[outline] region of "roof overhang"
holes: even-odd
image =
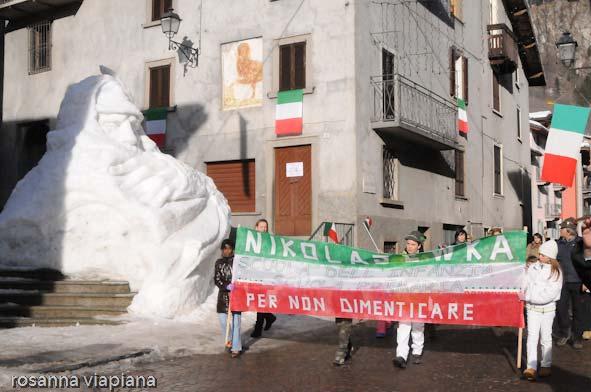
[[[529,8],[525,0],[503,0],[504,6],[512,26],[513,32],[518,38],[517,44],[522,65],[530,86],[545,86],[546,84],[541,60],[529,12]]]
[[[75,14],[82,4],[83,0],[0,0],[0,20],[8,21],[5,31],[9,32],[20,29],[43,20],[54,20]]]

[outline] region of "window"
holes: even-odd
[[[521,140],[522,136],[521,119],[521,111],[519,107],[517,108],[516,108],[517,126],[517,136],[518,140]]]
[[[503,164],[502,159],[502,146],[498,145],[494,145],[494,194],[499,195],[503,194],[502,169]]]
[[[170,64],[165,65],[155,66],[149,68],[149,108],[170,107]]]
[[[447,224],[443,224],[443,235],[445,244],[450,245],[452,245],[455,241],[455,235],[458,230],[464,229],[464,226],[459,225]]]
[[[383,149],[383,199],[396,200],[398,199],[398,161],[395,156],[391,150],[384,146]]]
[[[453,46],[450,50],[450,95],[456,98],[459,98],[464,100],[467,105],[468,101],[468,59],[460,54]]]
[[[45,21],[40,23],[33,25],[28,28],[29,36],[29,74],[34,74],[50,70],[51,68],[51,22]]]
[[[397,253],[397,242],[395,241],[385,241],[383,247],[383,252],[386,253]]]
[[[152,21],[157,21],[161,19],[162,15],[172,8],[172,0],[152,0]]]
[[[285,91],[297,89],[304,89],[306,86],[306,41],[282,45],[279,47],[280,53],[279,66],[280,70],[279,79],[279,91]]]
[[[500,90],[498,76],[493,72],[492,76],[492,80],[493,86],[492,85],[493,95],[493,108],[496,112],[500,113],[501,109],[500,94]]]
[[[463,7],[462,0],[452,0],[450,1],[451,9],[451,15],[458,19],[461,20],[463,19]]]
[[[455,152],[455,195],[461,197],[465,197],[464,169],[464,152],[457,150]]]
[[[255,176],[255,159],[244,160],[217,162],[206,163],[206,167],[207,174],[214,182],[219,191],[225,196],[233,213],[248,212],[255,212],[256,207]]]

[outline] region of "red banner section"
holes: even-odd
[[[403,293],[376,291],[348,291],[332,289],[294,288],[293,287],[264,285],[249,283],[235,282],[231,297],[231,310],[236,311],[245,311],[311,315],[359,319],[388,320],[401,320],[440,324],[492,326],[524,327],[523,304],[516,293],[490,292],[458,293]]]

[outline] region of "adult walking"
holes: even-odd
[[[276,317],[271,313],[264,313],[258,312],[255,325],[254,330],[250,336],[254,338],[258,338],[262,336],[263,326],[264,324],[264,330],[269,330],[274,322],[276,321]],[[259,219],[255,225],[255,229],[259,232],[268,233],[268,221],[265,219]]]
[[[582,282],[583,299],[586,309],[582,315],[583,332],[582,336],[583,340],[591,340],[591,260],[591,217],[585,217],[582,222],[581,229],[581,237],[577,242],[573,250],[572,257],[573,264],[578,275]]]
[[[222,257],[215,262],[214,283],[218,288],[217,307],[217,311],[223,334],[226,335],[227,318],[229,314],[229,297],[230,293],[233,288],[232,281],[232,272],[234,253],[234,243],[229,238],[222,241],[221,247]],[[241,335],[240,337],[241,312],[232,312],[231,328],[230,329],[231,333],[230,337],[231,341],[231,354],[232,358],[238,357],[242,353]]]
[[[407,365],[409,351],[409,339],[412,338],[412,349],[413,363],[418,364],[422,363],[422,359],[424,344],[424,335],[425,323],[406,321],[400,321],[397,330],[397,339],[396,356],[393,360],[393,364],[397,367],[404,369]],[[414,255],[419,253],[422,248],[425,237],[419,231],[414,231],[405,237],[406,245],[403,253],[409,255]],[[407,260],[408,263],[414,260]]]
[[[561,237],[558,243],[558,255],[557,257],[564,275],[564,282],[560,299],[557,305],[557,313],[558,337],[555,343],[559,346],[564,346],[571,340],[574,349],[582,349],[582,337],[584,325],[584,317],[587,312],[582,281],[576,271],[571,257],[580,238],[577,235],[577,225],[574,218],[568,218],[560,224],[560,233]],[[569,315],[572,308],[572,321]]]

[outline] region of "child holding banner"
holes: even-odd
[[[552,352],[552,329],[556,308],[556,303],[560,298],[563,280],[559,264],[557,260],[558,248],[556,241],[552,240],[544,243],[539,247],[539,259],[527,268],[525,276],[524,291],[524,298],[526,303],[527,317],[527,368],[523,373],[525,378],[530,381],[535,381],[536,377],[538,361],[537,355],[539,339],[542,353],[541,367],[539,373],[541,377],[550,376],[551,372]]]
[[[422,363],[422,356],[424,344],[424,332],[425,324],[421,323],[406,321],[400,321],[397,330],[397,339],[396,356],[393,361],[394,366],[404,369],[406,368],[409,351],[409,338],[412,338],[412,347],[413,363],[418,364]],[[409,255],[414,255],[418,253],[422,250],[423,243],[425,238],[419,231],[414,231],[405,237],[406,245],[405,249],[403,253]]]
[[[215,264],[214,279],[214,284],[218,287],[217,310],[218,315],[222,329],[222,333],[226,334],[226,324],[231,321],[227,319],[229,316],[229,295],[233,288],[232,281],[232,271],[234,255],[234,245],[233,241],[229,239],[224,239],[221,245],[222,258],[218,259]],[[232,316],[230,333],[231,345],[231,354],[232,358],[238,357],[241,353],[242,349],[240,332],[241,316],[241,312],[232,312]]]

